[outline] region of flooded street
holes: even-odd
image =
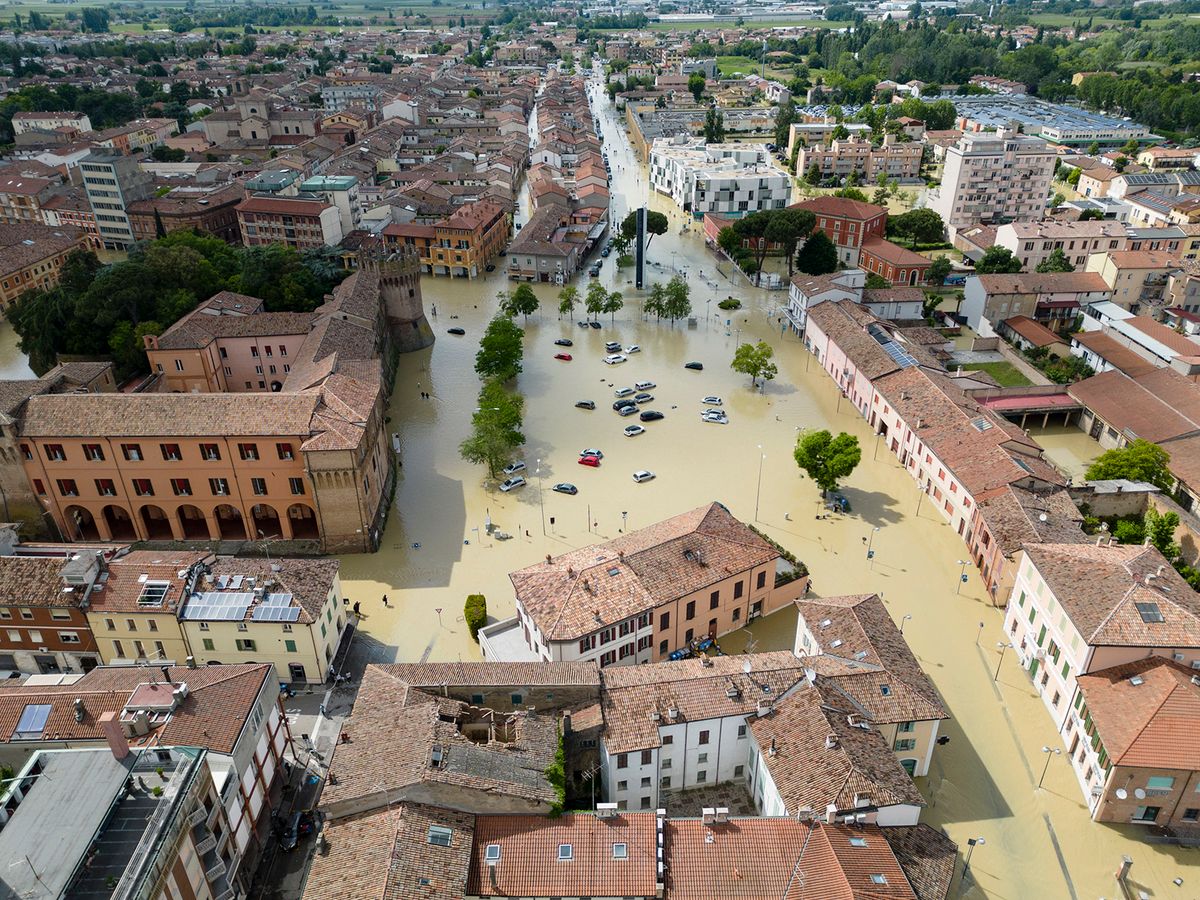
[[[18,345],[19,339],[12,327],[6,320],[0,319],[0,379],[30,379],[36,377],[29,365],[27,358],[19,349]]]
[[[1030,428],[1029,432],[1045,449],[1047,457],[1061,470],[1073,478],[1076,483],[1083,480],[1087,469],[1104,450],[1099,444],[1076,426],[1067,426],[1058,425],[1045,428]]]

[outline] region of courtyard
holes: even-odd
[[[478,660],[461,614],[470,593],[485,594],[492,621],[513,615],[508,573],[554,554],[609,538],[716,499],[794,552],[811,569],[814,595],[879,592],[897,621],[909,614],[905,635],[953,715],[928,777],[916,780],[929,803],[922,820],[943,829],[962,846],[980,836],[963,896],[1037,898],[1118,896],[1112,874],[1126,853],[1134,860],[1130,883],[1156,897],[1192,897],[1197,851],[1143,842],[1141,829],[1091,824],[1067,763],[1052,757],[1042,790],[1035,789],[1044,759],[1041,748],[1060,743],[1038,697],[1010,654],[993,682],[1003,618],[971,568],[961,590],[957,580],[966,547],[930,503],[918,510],[919,491],[794,336],[782,333],[778,315],[787,293],[758,291],[720,275],[695,226],[681,234],[686,219],[655,195],[650,208],[670,214],[671,228],[649,245],[650,280],[667,280],[676,268],[688,270],[697,327],[641,321],[639,294],[610,257],[599,279],[624,295],[626,307],[597,331],[557,317],[557,287],[535,285],[544,308],[525,325],[525,364],[516,386],[526,399],[526,488],[506,494],[458,456],[457,445],[467,436],[479,386],[472,366],[479,336],[496,309],[496,292],[511,287],[500,273],[472,281],[425,278],[421,285],[437,341],[433,347],[401,358],[388,428],[399,434],[403,467],[380,552],[342,559],[345,596],[361,603],[364,658],[377,662]],[[820,492],[796,467],[792,453],[798,431],[811,427],[850,432],[862,442],[863,461],[843,487],[853,512],[820,519]],[[602,123],[613,167],[615,222],[643,195],[645,181],[611,116]],[[635,438],[623,436],[624,420],[610,410],[614,389],[642,380],[656,382],[650,407],[666,414]],[[795,613],[789,609],[721,640],[727,652],[792,648]],[[760,391],[728,367],[737,342],[764,339],[775,348],[779,376]],[[722,396],[729,425],[700,422],[701,397]],[[643,348],[618,367],[601,363],[607,339]],[[577,465],[578,452],[588,446],[605,451],[597,470]],[[556,337],[574,341],[571,362],[554,360]],[[733,293],[744,309],[724,315],[715,303]],[[576,497],[553,493],[549,486],[564,480],[579,486]],[[1065,434],[1060,453],[1081,456],[1086,450]],[[653,470],[657,479],[637,485],[631,475],[637,469]],[[488,521],[514,538],[499,542],[488,536]],[[874,527],[875,558],[868,562],[863,543]],[[596,401],[594,412],[574,408],[583,398]],[[705,364],[701,373],[682,368],[691,359]],[[462,338],[445,333],[453,325],[467,330]]]

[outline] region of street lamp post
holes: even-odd
[[[960,594],[961,590],[961,585],[966,579],[965,570],[970,561],[958,560],[956,561],[960,566],[960,573],[956,587],[956,595]]]
[[[993,678],[994,684],[997,680],[1006,650],[1015,646],[1010,642],[997,642],[997,647],[1000,651],[1000,655]]]
[[[622,511],[621,516],[622,514],[622,532],[626,531],[626,527],[628,512],[626,511]]]
[[[905,614],[902,618],[900,626],[900,634],[903,635],[905,623],[913,618],[911,614]]]
[[[979,621],[978,629],[975,643],[978,647],[982,632],[985,626],[985,621]]]
[[[867,545],[866,558],[869,560],[873,559],[873,541],[875,534],[881,529],[877,526],[872,528]]]
[[[915,515],[919,517],[920,510],[923,499],[927,492],[927,485],[919,480],[918,482],[920,489],[920,493],[918,501],[918,504]]]
[[[755,517],[755,521],[758,521],[761,492],[761,483],[763,464],[766,455],[762,452],[762,445],[757,445],[760,452],[760,463],[759,468],[756,494]]]
[[[1061,748],[1055,748],[1053,749],[1048,746],[1043,746],[1042,751],[1046,758],[1044,767],[1038,782],[1036,789],[1041,789],[1048,767],[1053,756],[1061,755],[1062,751]]]
[[[964,869],[961,877],[965,881],[969,869],[971,857],[976,846],[981,846],[986,844],[986,840],[981,836],[976,838],[968,838],[968,850],[964,864]]]
[[[539,482],[539,488],[538,488],[540,512],[542,521],[543,535],[547,536],[544,506],[543,481],[540,471],[540,457],[537,461],[536,472]]]

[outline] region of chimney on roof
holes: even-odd
[[[568,566],[567,573],[569,578],[574,578],[576,574],[572,566]]]
[[[194,656],[190,655],[186,657],[186,664],[189,669],[193,669],[197,668]]]
[[[81,723],[84,717],[85,711],[84,703],[82,698],[75,698],[74,703],[74,708],[75,720],[77,723]]]
[[[115,711],[106,711],[100,715],[99,720],[100,729],[104,735],[116,760],[123,760],[129,755],[130,749],[119,719],[119,714]]]
[[[778,751],[775,738],[772,736],[768,752],[770,757],[773,757],[777,755]]]
[[[172,681],[170,675],[170,666],[164,665],[159,668],[162,673],[164,681],[167,685],[171,685]]]

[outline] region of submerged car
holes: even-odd
[[[613,395],[619,398],[627,397],[635,393],[634,389],[629,387],[622,387],[615,390]]]
[[[555,492],[571,495],[576,495],[578,491],[577,487],[570,483],[560,483],[553,485],[552,490]]]
[[[512,475],[526,469],[526,465],[524,461],[516,461],[507,466],[503,470],[504,475]]]
[[[454,335],[461,336],[466,334],[465,329],[458,327],[453,327],[448,329],[448,333]]]
[[[652,480],[657,476],[652,471],[646,470],[640,470],[633,473],[633,480],[638,483],[641,483],[647,481]]]
[[[646,422],[661,420],[665,418],[664,413],[654,410],[648,410],[640,413],[639,417],[641,421]]]
[[[569,339],[561,338],[554,341],[555,346],[572,347],[574,342]]]
[[[635,395],[633,399],[640,404],[652,401],[655,398],[649,392],[642,392]]]
[[[578,453],[580,457],[589,456],[593,456],[599,459],[604,459],[604,454],[601,450],[594,448],[586,448]]]
[[[627,436],[636,436],[645,433],[645,429],[640,425],[631,425],[623,428],[623,433]]]
[[[527,483],[524,477],[519,475],[509,478],[500,485],[500,490],[506,493],[515,489],[522,487]]]
[[[555,360],[568,361],[573,361],[573,356],[568,353],[559,353],[554,356]]]
[[[703,371],[703,364],[697,361],[692,361],[685,363],[684,368],[697,371]]]
[[[595,409],[595,402],[590,400],[584,400],[576,402],[575,407],[580,409],[593,410]]]
[[[723,405],[723,401],[721,397],[712,395],[703,398],[701,402],[704,404],[718,407]]]
[[[594,456],[585,456],[579,458],[578,463],[585,466],[596,468],[600,466],[600,459]]]
[[[604,357],[604,363],[610,365],[616,365],[621,364],[627,361],[627,357],[621,354],[612,354]]]

